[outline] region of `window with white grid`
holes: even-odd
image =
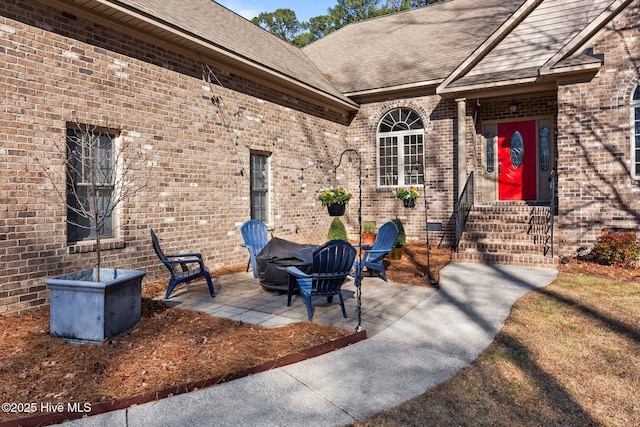
[[[416,185],[422,185],[424,181],[423,167],[424,151],[424,132],[422,120],[415,111],[404,108],[399,108],[388,112],[381,120],[378,129],[378,186],[383,187],[390,187]]]

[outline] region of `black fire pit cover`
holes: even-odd
[[[260,285],[265,289],[275,291],[287,292],[288,288],[289,273],[287,272],[286,267],[291,266],[295,266],[307,274],[312,274],[313,253],[319,245],[305,244],[301,244],[273,237],[256,257]]]

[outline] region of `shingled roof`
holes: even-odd
[[[84,9],[192,51],[204,57],[213,58],[260,78],[295,87],[303,92],[317,92],[343,108],[355,109],[356,105],[342,94],[324,78],[322,74],[300,49],[276,37],[242,17],[211,0],[68,0]]]
[[[338,89],[346,94],[405,85],[440,81],[445,78],[512,15],[524,0],[454,0],[447,2],[372,19],[349,25],[302,49]]]

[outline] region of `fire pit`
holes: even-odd
[[[305,244],[301,244],[273,237],[256,257],[260,285],[266,290],[284,292],[288,291],[289,272],[285,269],[290,266],[294,266],[306,273],[311,274],[313,258],[313,253],[319,245]]]

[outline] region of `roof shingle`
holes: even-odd
[[[340,91],[348,93],[444,79],[497,29],[522,4],[523,0],[455,0],[359,22],[342,28],[302,49]]]

